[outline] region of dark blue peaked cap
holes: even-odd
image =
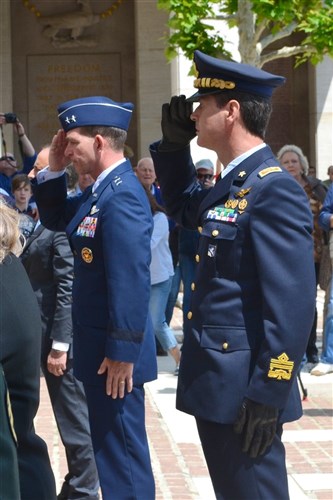
[[[58,117],[65,132],[79,127],[92,126],[98,126],[115,127],[127,131],[132,117],[132,112],[134,107],[132,103],[118,103],[106,97],[98,96],[80,98],[68,101],[58,106]]]
[[[222,60],[205,54],[196,49],[194,56],[194,60],[197,78],[194,82],[194,87],[199,90],[186,100],[191,101],[196,101],[203,96],[233,90],[257,95],[270,98],[275,88],[282,85],[285,81],[284,77],[272,74],[250,65],[246,64]]]

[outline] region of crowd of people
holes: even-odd
[[[302,413],[297,376],[304,362],[313,376],[333,372],[333,280],[326,290],[323,352],[318,352],[316,294],[324,243],[330,243],[333,262],[333,166],[328,167],[328,179],[322,182],[309,172],[309,164],[302,150],[296,145],[284,145],[275,155],[265,141],[273,91],[284,83],[284,78],[240,63],[225,62],[195,50],[194,61],[197,71],[194,96],[174,96],[162,106],[162,139],[150,145],[150,157],[143,157],[133,166],[128,158],[126,140],[134,105],[96,96],[73,99],[57,106],[61,128],[37,155],[18,118],[13,124],[24,162],[21,170],[13,154],[6,151],[0,159],[0,226],[1,348],[0,353],[1,441],[0,497],[6,499],[70,500],[103,498],[107,500],[154,500],[155,486],[145,424],[145,383],[157,377],[156,344],[174,358],[178,386],[176,402],[178,410],[194,415],[216,498],[255,498],[288,499],[288,487],[282,435],[284,422],[299,419]],[[40,367],[45,379],[57,425],[66,453],[68,471],[57,494],[45,442],[34,431],[33,421],[39,405]],[[170,322],[181,286],[183,293],[183,344],[181,349]],[[216,152],[216,165],[208,158],[192,161],[190,141],[197,135],[198,145]],[[7,126],[4,113],[0,115],[1,127]]]

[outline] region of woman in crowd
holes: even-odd
[[[173,277],[174,271],[171,253],[169,246],[169,223],[163,207],[159,205],[151,192],[146,189],[146,191],[150,204],[154,222],[154,226],[151,241],[151,263],[150,267],[151,283],[151,290],[149,307],[155,334],[164,350],[170,353],[176,363],[175,375],[178,375],[180,356],[180,351],[177,340],[172,330],[167,324],[165,316],[166,307]]]
[[[5,203],[0,201],[0,316],[1,320],[0,339],[0,360],[5,376],[11,401],[14,423],[14,427],[17,438],[17,450],[21,500],[52,500],[56,499],[55,483],[45,442],[35,432],[33,421],[39,406],[41,330],[41,322],[39,308],[28,278],[24,268],[17,256],[22,248],[20,244],[20,235],[18,226],[19,214]]]
[[[314,261],[317,283],[319,278],[319,270],[323,244],[323,232],[319,225],[319,216],[326,194],[326,189],[320,180],[314,177],[308,177],[309,166],[307,158],[299,147],[294,145],[284,145],[276,155],[280,162],[303,188],[307,194],[313,216],[313,233],[312,233],[314,245]],[[312,365],[318,363],[318,350],[316,345],[317,313],[316,308],[315,315],[306,351],[307,362]]]

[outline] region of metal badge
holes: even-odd
[[[82,247],[81,254],[82,258],[86,263],[90,264],[93,260],[93,254],[92,250],[86,247],[84,247],[83,249]]]

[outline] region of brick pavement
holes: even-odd
[[[147,429],[150,445],[153,468],[156,481],[156,500],[213,500],[214,497],[199,440],[197,435],[193,418],[175,410],[174,403],[177,378],[173,376],[173,360],[169,357],[159,357],[159,379],[146,385],[146,409]],[[291,500],[313,499],[322,500],[333,500],[332,420],[333,410],[332,398],[333,374],[322,377],[315,377],[303,372],[302,380],[309,393],[308,399],[303,402],[304,416],[298,421],[285,425],[284,438]],[[58,489],[66,472],[65,453],[56,428],[46,390],[44,379],[41,378],[41,402],[36,421],[36,430],[44,438],[47,443]],[[181,312],[176,309],[172,325],[181,339]],[[321,317],[318,324],[319,345],[321,341]],[[319,294],[319,316],[323,300]]]

